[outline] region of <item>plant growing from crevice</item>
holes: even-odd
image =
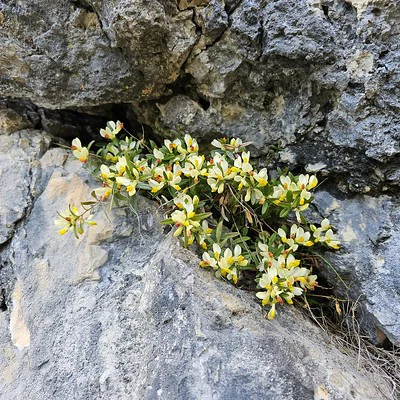
[[[72,146],[74,156],[90,168],[102,184],[92,192],[92,201],[81,202],[81,208],[72,205],[55,220],[62,235],[71,230],[77,237],[84,233],[84,225],[95,225],[91,218],[95,208],[107,202],[111,207],[127,204],[135,211],[139,193],[161,202],[167,217],[160,223],[174,227],[174,236],[178,237],[184,247],[196,246],[201,256],[200,267],[214,271],[215,275],[236,285],[245,285],[249,279],[257,281],[257,296],[264,306],[269,306],[268,319],[274,319],[277,304],[293,304],[293,298],[317,287],[317,277],[313,272],[314,252],[320,248],[335,250],[339,248],[339,241],[328,220],[324,219],[318,224],[309,224],[303,213],[313,200],[312,193],[318,182],[316,176],[305,174],[295,176],[289,172],[277,170],[277,178],[270,177],[266,168],[256,169],[246,148],[251,143],[243,143],[239,138],[214,140],[210,143],[215,148],[208,154],[200,154],[197,140],[188,135],[174,140],[165,140],[163,146],[159,147],[152,141],[139,140],[127,132],[125,138],[120,139],[123,123],[110,121],[100,133],[107,142],[94,153],[89,152],[93,142],[84,148],[79,139],[74,139]]]

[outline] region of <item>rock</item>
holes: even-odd
[[[397,238],[396,206],[399,202],[400,171],[399,34],[400,3],[395,0],[224,0],[186,0],[174,1],[116,0],[112,3],[100,0],[58,2],[26,0],[22,4],[0,0],[0,77],[0,94],[7,98],[1,102],[0,126],[6,134],[25,128],[40,127],[56,135],[68,138],[82,130],[82,140],[92,137],[103,120],[99,113],[122,120],[121,116],[129,116],[131,125],[148,137],[164,138],[173,128],[191,133],[204,143],[218,136],[238,136],[253,143],[250,149],[252,156],[270,169],[277,164],[299,171],[318,172],[321,180],[328,180],[318,198],[321,214],[328,215],[323,197],[341,206],[333,215],[335,225],[348,236],[354,231],[359,238],[331,259],[339,271],[353,281],[354,294],[364,294],[361,300],[366,322],[362,324],[377,341],[376,329],[382,330],[395,344],[399,341],[398,324],[392,322],[396,308],[389,308],[396,295],[397,269],[392,259]],[[1,136],[0,182],[6,190],[0,192],[0,243],[9,242],[17,225],[31,205],[31,175],[37,175],[29,164],[38,157],[35,152],[27,156],[24,149],[11,148],[12,142],[21,136]],[[392,238],[373,247],[361,213],[374,215],[370,222],[377,231],[386,226]],[[43,179],[38,181],[37,187],[44,190],[50,169],[42,169]],[[349,232],[348,221],[354,219],[356,225]],[[15,194],[10,188],[10,181],[19,188]],[[355,266],[368,265],[364,271]]]
[[[103,0],[71,1],[49,6],[48,0],[39,3],[29,0],[19,7],[9,3],[2,5],[2,51],[0,93],[15,98],[30,99],[38,106],[58,110],[68,108],[79,109],[111,104],[129,103],[135,118],[161,136],[168,135],[171,129],[181,128],[205,140],[217,136],[236,135],[253,142],[252,154],[269,158],[269,146],[278,145],[296,154],[296,163],[301,166],[323,163],[327,174],[334,177],[342,191],[362,194],[367,188],[376,193],[384,186],[394,186],[399,184],[385,178],[392,173],[393,163],[398,167],[399,107],[398,93],[399,33],[395,24],[400,16],[399,2],[392,0],[279,0],[272,2],[261,0],[221,0],[171,1],[117,0],[111,8]],[[191,118],[181,115],[189,109]],[[50,124],[53,133],[61,129]]]
[[[67,159],[63,149],[50,149],[40,159],[39,192],[30,213],[20,224],[9,245],[11,271],[7,307],[0,315],[0,398],[17,400],[29,394],[29,399],[178,399],[245,399],[308,400],[312,398],[352,399],[389,398],[389,390],[385,382],[371,373],[357,368],[356,358],[341,352],[330,343],[329,337],[294,307],[285,307],[273,322],[266,320],[252,294],[241,291],[218,280],[198,266],[198,259],[194,254],[181,248],[171,234],[165,235],[157,219],[161,217],[153,203],[142,198],[137,218],[123,208],[111,213],[111,222],[101,213],[95,213],[98,224],[77,241],[72,235],[59,237],[53,224],[57,209],[63,209],[68,204],[86,199],[94,183],[76,160]]]
[[[208,46],[204,44],[206,33],[202,34],[185,67],[185,73],[181,77],[182,86],[176,95],[171,94],[161,101],[134,103],[133,107],[140,120],[164,135],[178,127],[206,140],[216,136],[239,136],[254,143],[251,149],[254,155],[266,157],[269,144],[277,144],[296,154],[296,167],[322,163],[326,165],[325,172],[341,182],[339,186],[345,191],[359,193],[367,187],[376,192],[385,182],[390,166],[398,165],[399,107],[397,92],[399,78],[393,67],[399,63],[398,33],[395,27],[400,11],[398,2],[386,0],[371,2],[307,1],[242,1],[228,13],[228,25],[218,39]],[[218,13],[219,2],[210,2],[198,15],[211,7]],[[189,107],[191,118],[184,118]],[[376,177],[377,169],[383,177]],[[214,16],[213,23],[217,24],[218,19]],[[348,183],[350,170],[352,182]]]
[[[29,121],[24,120],[18,113],[11,109],[0,109],[0,130],[1,134],[7,134],[15,132],[30,127]]]
[[[342,200],[333,197],[328,193],[322,191],[316,194],[316,204],[322,215],[329,218],[337,229],[343,242],[341,252],[325,254],[339,274],[349,286],[348,291],[332,272],[328,270],[330,282],[334,282],[338,292],[345,293],[355,300],[360,299],[360,308],[364,315],[361,319],[363,329],[378,342],[382,342],[386,335],[393,344],[400,345],[400,325],[399,321],[400,307],[400,273],[397,261],[398,244],[400,240],[400,230],[399,225],[400,219],[399,202],[387,196],[371,197],[366,195]]]
[[[1,48],[0,70],[2,77],[0,81],[0,93],[6,96],[30,99],[37,105],[52,109],[89,106],[157,97],[163,93],[165,86],[175,80],[197,38],[194,25],[191,20],[193,12],[189,10],[180,12],[172,2],[152,2],[150,7],[144,0],[118,2],[116,6],[108,7],[106,2],[98,0],[54,3],[49,1],[38,2],[29,0],[20,7],[10,2],[0,3],[4,20],[0,26]]]
[[[32,202],[32,194],[35,190],[35,179],[38,160],[49,146],[50,138],[42,132],[26,130],[7,135],[5,134],[0,134],[0,186],[2,189],[0,191],[0,245],[8,241],[12,236],[15,230],[16,223],[22,219],[26,214]],[[10,123],[10,119],[6,119],[5,131],[14,129],[19,124],[23,124],[22,119],[17,118],[11,113],[6,113],[13,118]]]

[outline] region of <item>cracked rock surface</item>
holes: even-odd
[[[40,309],[31,311],[38,321],[55,307],[54,317],[50,317],[45,332],[67,329],[56,334],[57,353],[69,357],[61,342],[68,329],[73,333],[81,321],[71,316],[69,329],[60,322],[69,305],[63,282],[71,284],[73,309],[67,313],[82,312],[82,328],[77,337],[101,337],[100,320],[126,318],[115,335],[124,338],[135,321],[116,309],[135,307],[104,288],[106,279],[123,281],[120,265],[136,270],[124,259],[116,259],[104,245],[135,259],[130,252],[132,229],[122,223],[97,237],[65,246],[66,256],[58,254],[48,204],[63,210],[68,193],[85,193],[86,178],[70,162],[64,171],[65,152],[49,148],[51,139],[43,130],[67,139],[83,130],[90,138],[112,115],[143,132],[140,124],[160,138],[170,135],[170,129],[182,129],[204,142],[216,137],[237,136],[254,143],[249,149],[262,166],[285,165],[295,172],[317,173],[323,184],[316,198],[316,210],[322,217],[329,217],[342,236],[342,250],[328,257],[352,290],[346,293],[361,301],[363,329],[374,342],[400,344],[400,282],[398,256],[399,237],[400,137],[399,71],[400,57],[400,1],[394,0],[101,0],[0,0],[0,97],[0,201],[0,311],[0,321],[8,341],[0,362],[8,367],[2,394],[9,390],[18,398],[22,392],[12,385],[27,358],[46,352],[25,344],[33,341],[36,319],[23,317],[26,304],[32,307],[34,295]],[[78,379],[66,361],[57,366],[57,378],[45,374],[51,363],[46,357],[35,361],[45,388],[46,379],[68,398],[77,398],[86,384],[88,396],[106,397],[116,386],[121,393],[131,390],[138,375],[126,382],[119,381],[117,358],[107,364],[110,371],[97,380],[96,370],[86,375],[85,365],[104,365],[90,358],[89,353],[101,360],[111,360],[109,352],[105,356],[89,339],[81,359],[75,353],[83,372]],[[171,398],[195,386],[193,376],[165,391],[155,383],[145,383],[138,393],[147,398]],[[51,283],[51,304],[39,299],[35,279],[28,285],[28,274],[35,270]],[[79,307],[78,285],[94,287],[87,310],[97,310],[93,322]],[[150,264],[156,253],[165,250],[164,238],[158,240],[160,247],[152,247],[157,233],[148,243],[154,253],[143,255],[142,266]],[[225,398],[220,390],[203,388],[192,397]],[[65,393],[68,377],[75,376],[76,393]],[[327,271],[328,280],[342,293],[347,291]],[[49,266],[65,264],[68,257],[73,261],[65,269],[55,270]],[[10,337],[10,326],[21,327],[21,335]],[[350,391],[333,398],[361,398]],[[110,272],[104,280],[100,271],[120,270],[117,278]],[[315,382],[304,391],[303,399],[310,398]],[[24,369],[28,387],[39,392]],[[173,256],[166,256],[165,265],[175,266]],[[220,329],[230,337],[232,324]],[[212,373],[201,364],[200,376]],[[371,390],[364,398],[381,398]],[[279,400],[280,391],[266,391]],[[320,381],[330,387],[329,378],[321,377]],[[273,357],[271,347],[265,347],[269,358]],[[68,347],[78,346],[71,336]],[[165,328],[162,322],[156,322],[157,330]],[[27,270],[17,272],[17,266],[26,266]],[[143,344],[145,353],[156,356]],[[235,376],[242,372],[226,369]],[[84,267],[94,265],[90,273]],[[192,280],[202,272],[193,272]],[[175,276],[179,291],[181,281]],[[115,309],[108,310],[108,300]]]
[[[389,389],[379,377],[358,369],[355,358],[342,353],[329,342],[329,337],[297,310],[286,307],[273,322],[264,319],[261,309],[251,294],[240,291],[215,279],[213,275],[201,269],[192,253],[181,248],[171,234],[165,235],[158,221],[160,217],[154,203],[141,199],[137,218],[125,209],[114,210],[110,221],[101,213],[97,214],[98,225],[92,228],[78,241],[72,236],[58,237],[53,226],[55,210],[64,208],[66,202],[85,200],[93,183],[78,161],[70,159],[61,148],[51,148],[38,158],[40,173],[29,214],[18,225],[12,238],[0,253],[0,277],[7,280],[7,307],[0,312],[0,398],[9,400],[76,399],[245,399],[308,400],[329,393],[332,399],[373,399],[390,397]],[[43,133],[30,131],[31,138]],[[15,137],[21,137],[25,132],[17,132]]]
[[[342,250],[338,253],[326,254],[333,266],[349,286],[348,290],[355,299],[359,298],[364,316],[363,325],[369,336],[379,343],[386,336],[395,344],[400,346],[400,294],[398,286],[400,279],[400,271],[397,257],[400,240],[400,231],[399,227],[400,217],[399,201],[388,196],[373,197],[364,195],[349,199],[338,200],[325,191],[320,191],[316,197],[316,204],[322,215],[329,218],[341,233],[342,243]],[[331,271],[330,282],[335,282],[335,286],[345,292],[343,285]]]
[[[37,174],[37,167],[38,160],[47,149],[49,145],[49,139],[43,132],[26,130],[9,134],[0,135],[0,187],[2,188],[0,192],[0,245],[8,241],[12,236],[15,230],[16,223],[25,216],[32,201],[31,196],[35,189],[35,178]]]

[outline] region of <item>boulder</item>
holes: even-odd
[[[362,328],[377,342],[382,343],[387,338],[396,345],[400,346],[400,272],[397,255],[400,238],[400,216],[399,203],[394,199],[388,196],[371,197],[367,195],[363,195],[353,198],[339,200],[323,190],[317,193],[315,202],[321,215],[328,217],[337,228],[341,235],[342,241],[342,249],[338,252],[325,254],[342,279],[348,284],[347,289],[328,267],[325,272],[331,282],[335,282],[336,292],[350,296],[354,299],[358,299],[362,310]]]
[[[0,91],[2,95],[32,100],[37,105],[52,109],[90,106],[159,97],[167,85],[175,80],[197,38],[192,20],[193,10],[179,10],[173,0],[149,2],[143,0],[131,1],[124,0],[110,6],[109,2],[99,0],[58,2],[29,0],[20,5],[14,2],[0,1],[1,16],[0,23],[1,51],[0,66]]]
[[[352,287],[347,294],[360,301],[364,315],[362,325],[372,339],[380,343],[386,337],[396,344],[400,343],[398,308],[398,270],[396,254],[400,176],[399,117],[400,3],[396,0],[153,0],[116,0],[111,3],[103,0],[75,0],[60,2],[26,0],[22,2],[0,0],[0,96],[5,97],[0,104],[0,129],[8,135],[0,136],[0,228],[0,241],[7,249],[17,227],[33,206],[32,183],[41,153],[49,146],[45,134],[31,131],[14,132],[27,128],[40,128],[66,139],[83,130],[82,139],[92,137],[104,115],[122,120],[139,131],[160,138],[171,135],[171,128],[191,133],[204,143],[219,136],[238,136],[253,143],[250,149],[261,165],[272,169],[278,164],[298,172],[319,173],[322,193],[317,196],[319,214],[330,217],[344,239],[343,249],[329,259]],[[50,169],[37,170],[45,177],[34,184],[43,191]],[[338,293],[344,292],[334,274],[327,273],[327,279],[338,288]]]
[[[284,307],[274,321],[267,321],[253,294],[242,291],[216,279],[212,274],[200,268],[195,254],[181,248],[171,233],[165,234],[158,221],[161,217],[156,204],[141,198],[137,216],[122,207],[107,214],[96,212],[97,226],[93,227],[78,241],[72,235],[59,237],[53,224],[57,210],[86,199],[95,183],[77,160],[73,160],[61,148],[51,148],[38,157],[37,191],[28,214],[18,225],[13,237],[1,253],[0,276],[7,269],[6,302],[0,312],[0,398],[15,400],[26,397],[31,400],[48,399],[266,399],[286,400],[333,399],[390,399],[389,387],[380,377],[358,367],[355,355],[342,353],[330,340],[329,336],[294,307]]]

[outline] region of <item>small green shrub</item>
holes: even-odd
[[[197,245],[202,257],[201,266],[214,271],[217,277],[221,277],[236,285],[250,276],[254,278],[259,289],[256,295],[266,305],[271,306],[267,318],[274,319],[276,303],[293,303],[293,298],[315,288],[317,284],[317,276],[312,274],[311,260],[314,248],[321,246],[330,249],[338,249],[340,244],[328,220],[324,219],[318,226],[308,223],[303,214],[313,200],[311,192],[318,184],[316,176],[304,174],[298,176],[278,170],[278,179],[269,178],[266,168],[256,170],[250,160],[250,152],[246,151],[247,144],[238,139],[213,140],[211,144],[214,148],[209,155],[200,154],[197,140],[188,135],[171,141],[166,139],[162,147],[138,139],[129,134],[121,141],[116,135],[123,129],[123,123],[110,121],[99,133],[109,141],[94,154],[89,151],[93,141],[86,149],[77,138],[71,144],[74,156],[91,168],[103,184],[92,192],[93,200],[81,203],[81,211],[71,205],[55,222],[60,228],[60,235],[72,230],[77,238],[84,233],[84,226],[96,224],[91,219],[92,212],[98,205],[108,201],[112,205],[128,204],[135,209],[138,192],[159,200],[164,207],[168,217],[160,223],[175,227],[174,235],[180,239],[184,247]]]

